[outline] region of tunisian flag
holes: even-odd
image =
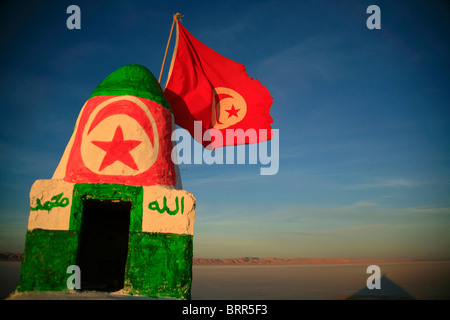
[[[177,20],[177,38],[169,74],[164,93],[173,111],[175,123],[190,132],[194,139],[203,144],[208,149],[214,149],[219,147],[240,144],[257,143],[271,139],[272,135],[270,109],[272,98],[268,90],[260,82],[249,77],[245,70],[245,66],[221,55],[202,43],[194,37]],[[197,122],[197,127],[194,132],[194,121],[201,121],[201,127]],[[201,137],[199,130],[201,128]]]

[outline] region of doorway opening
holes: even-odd
[[[124,286],[125,270],[128,251],[128,245],[130,221],[131,202],[116,200],[85,200],[81,225],[80,244],[78,256],[78,263],[81,273],[81,290],[114,291],[121,290]]]

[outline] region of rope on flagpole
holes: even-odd
[[[172,24],[170,33],[166,48],[164,57],[160,73],[158,82],[161,83],[162,74],[163,72],[166,59],[173,31],[174,26],[176,21],[177,21],[182,17],[184,17],[179,13],[177,13],[173,15],[173,22]]]

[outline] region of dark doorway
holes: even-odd
[[[123,288],[126,262],[127,257],[129,232],[131,203],[117,200],[85,200],[81,226],[81,239],[78,259],[78,263],[81,273],[81,290],[116,291]]]

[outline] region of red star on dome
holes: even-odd
[[[229,113],[228,118],[230,118],[232,116],[238,117],[237,112],[241,109],[235,109],[234,105],[232,105],[231,109],[227,110],[224,110]]]
[[[122,129],[119,125],[116,129],[113,139],[109,142],[105,141],[92,141],[92,143],[106,152],[106,153],[100,166],[99,171],[100,171],[118,161],[135,170],[139,169],[130,153],[130,151],[142,143],[142,141],[132,140],[124,140],[123,135]]]

